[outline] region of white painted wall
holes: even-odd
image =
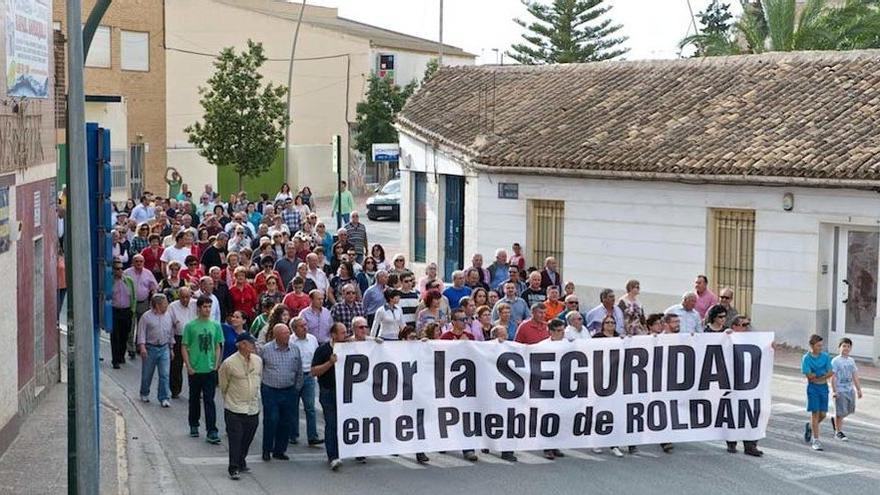
[[[546,175],[535,176],[484,174],[468,178],[466,212],[465,259],[478,250],[490,262],[494,249],[520,242],[527,254],[527,201],[531,199],[565,200],[564,279],[574,281],[588,307],[604,286],[621,291],[628,278],[640,279],[644,302],[650,311],[661,311],[678,300],[682,293],[691,289],[695,275],[707,272],[709,208],[736,208],[756,210],[753,316],[757,328],[776,331],[780,341],[803,346],[809,334],[826,329],[830,296],[831,272],[821,274],[821,265],[833,266],[833,251],[829,234],[834,225],[857,225],[876,229],[880,223],[880,195],[872,192],[837,189],[704,185],[620,180],[614,181],[565,178]],[[401,149],[411,171],[465,174],[463,164],[402,132]],[[519,183],[519,200],[498,199],[498,181]],[[427,247],[428,259],[442,260],[443,245],[429,235]],[[792,213],[782,210],[782,197],[787,191],[794,194],[796,204]],[[429,202],[429,210],[442,210],[443,195]],[[409,223],[401,221],[402,238],[409,239]],[[404,194],[401,211],[410,211],[409,196]],[[539,265],[540,260],[526,260],[529,265]]]

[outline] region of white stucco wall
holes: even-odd
[[[216,184],[216,170],[195,152],[182,129],[201,118],[202,109],[199,103],[198,86],[204,85],[213,72],[212,57],[182,52],[218,53],[222,48],[232,46],[241,51],[248,39],[262,42],[268,59],[261,70],[265,81],[287,86],[291,42],[296,22],[209,0],[168,0],[166,4],[166,66],[169,76],[166,83],[167,133],[167,156],[169,166],[176,166],[192,189],[200,190],[203,183]],[[292,145],[319,146],[327,145],[333,135],[342,135],[344,150],[348,148],[348,127],[356,118],[356,105],[362,100],[370,73],[375,70],[377,53],[394,53],[398,68],[398,80],[404,84],[414,78],[420,79],[432,54],[371,47],[368,39],[348,35],[303,22],[298,37],[292,89]],[[288,179],[294,189],[309,184],[318,195],[325,195],[335,189],[336,180],[328,161],[320,163],[310,162],[308,170],[299,168],[302,173]],[[474,63],[471,58],[444,57],[444,64]],[[348,153],[342,152],[343,174],[348,175]],[[305,60],[349,53],[350,71],[345,57]],[[346,81],[348,81],[348,101],[346,112]]]
[[[593,306],[601,289],[607,286],[621,292],[627,279],[634,278],[641,280],[642,298],[649,311],[660,311],[677,302],[683,292],[691,289],[695,275],[707,272],[709,215],[712,208],[754,209],[756,215],[752,314],[757,328],[776,331],[778,340],[802,346],[809,334],[817,332],[839,338],[829,331],[832,273],[822,273],[822,265],[833,266],[833,226],[858,226],[876,230],[880,224],[880,195],[874,192],[839,189],[706,185],[620,180],[612,181],[524,175],[484,174],[468,177],[466,190],[465,263],[474,252],[482,252],[489,263],[495,249],[520,242],[527,254],[527,205],[529,199],[549,199],[565,201],[563,278],[576,282],[584,306]],[[464,174],[461,162],[406,134],[400,134],[405,176],[415,171],[428,171],[429,181],[436,168],[438,174]],[[443,260],[441,223],[435,224],[431,219],[442,214],[444,200],[441,189],[439,197],[428,197],[429,225],[427,260]],[[498,182],[519,183],[519,200],[498,199]],[[406,250],[412,255],[410,219],[402,219],[401,228]],[[782,197],[788,191],[795,195],[795,208],[789,213],[782,209]],[[404,194],[401,212],[411,211],[409,192]],[[529,265],[539,266],[541,260],[526,260]],[[405,189],[411,188],[411,179],[406,179]],[[439,237],[429,235],[434,230],[441,232]]]

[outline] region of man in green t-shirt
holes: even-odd
[[[211,319],[212,298],[203,294],[197,301],[197,318],[186,325],[182,335],[181,348],[186,369],[188,374],[189,394],[189,413],[190,437],[199,437],[200,405],[200,398],[204,404],[208,443],[219,444],[220,440],[216,423],[216,412],[214,398],[218,377],[217,371],[222,361],[222,347],[224,340],[221,324]]]

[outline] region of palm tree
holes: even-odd
[[[692,44],[702,48],[698,56],[733,55],[743,53],[762,53],[768,51],[843,50],[880,47],[880,9],[878,0],[847,0],[842,7],[829,7],[826,0],[809,0],[799,11],[794,0],[742,0],[743,13],[734,25],[731,33],[711,34],[698,34],[681,40],[680,48]]]

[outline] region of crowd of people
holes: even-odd
[[[733,290],[725,288],[716,297],[703,274],[696,277],[693,290],[683,294],[680,304],[650,314],[639,299],[640,282],[630,279],[620,297],[611,289],[602,289],[595,307],[583,306],[573,283],[564,281],[556,259],[549,257],[538,267],[528,268],[520,244],[496,251],[492,263],[485,267],[482,254],[474,254],[468,267],[454,272],[447,284],[431,262],[420,276],[410,269],[404,254],[387,255],[382,245],[369,243],[367,232],[351,202],[346,211],[333,211],[345,225],[331,233],[315,211],[314,197],[308,187],[294,194],[285,183],[274,197],[264,194],[252,201],[244,192],[230,195],[225,203],[207,184],[195,202],[188,187],[172,175],[169,198],[146,193],[114,213],[112,366],[117,369],[139,354],[142,361],[140,399],[149,403],[154,372],[159,371],[158,402],[165,408],[181,393],[184,375],[188,378],[190,435],[199,437],[202,411],[208,443],[220,443],[213,395],[220,386],[229,445],[229,475],[235,480],[248,469],[245,458],[263,412],[262,460],[287,460],[287,446],[302,441],[299,422],[300,402],[306,419],[305,442],[312,446],[325,444],[329,465],[334,471],[341,465],[336,440],[334,345],[345,341],[417,341],[434,339],[537,344],[549,340],[574,340],[668,333],[741,332],[750,330],[751,319],[735,310]],[[319,436],[316,419],[315,396],[322,406],[325,423],[324,439]],[[747,455],[762,456],[755,442],[743,442]],[[619,458],[638,449],[611,447],[610,452]],[[563,456],[561,450],[545,450],[548,460]],[[479,460],[475,450],[462,452],[469,461]],[[515,452],[502,452],[502,459],[516,461]],[[417,454],[418,463],[430,462],[426,453]],[[736,453],[736,442],[728,442],[728,450]],[[662,444],[663,451],[672,452],[673,444]]]

